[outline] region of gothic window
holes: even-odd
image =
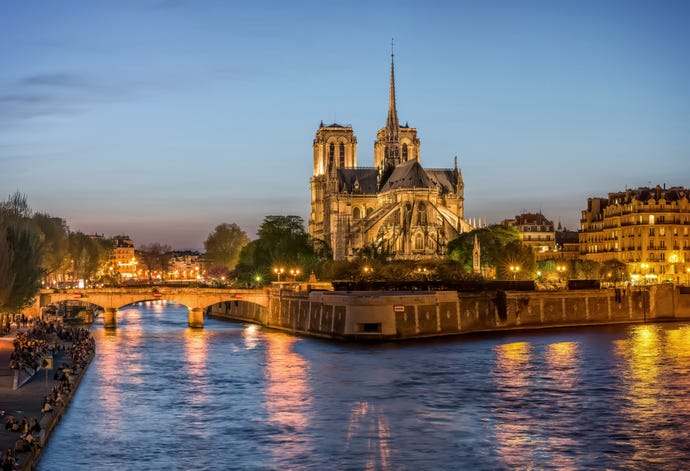
[[[366,210],[366,216],[369,217],[373,212],[373,207],[367,207]]]
[[[343,143],[340,143],[339,148],[339,167],[344,169],[345,165],[345,147]]]
[[[403,161],[407,161],[408,159],[408,148],[407,144],[403,144],[402,149],[402,159]]]
[[[423,242],[423,238],[422,234],[416,234],[415,239],[415,250],[423,250],[424,248]]]
[[[361,212],[359,207],[355,207],[353,210],[353,219],[358,220],[361,218]]]
[[[418,209],[418,214],[417,225],[426,225],[426,214],[425,207],[423,204],[419,204]]]
[[[329,147],[328,158],[328,168],[329,172],[333,170],[334,166],[334,161],[335,147],[333,143],[331,143]]]

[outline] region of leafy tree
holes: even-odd
[[[41,264],[46,277],[65,268],[69,260],[69,249],[68,232],[66,224],[63,219],[55,217],[42,213],[35,213],[32,218],[32,223],[40,230],[44,248],[42,260]]]
[[[172,256],[172,250],[171,246],[155,242],[148,245],[143,245],[139,247],[138,254],[139,258],[143,264],[145,264],[148,270],[149,278],[150,280],[152,271],[161,271],[162,273],[166,273]]]
[[[590,260],[574,260],[574,269],[570,272],[575,274],[575,279],[584,279],[593,280],[598,279],[601,271],[601,264],[598,262]]]
[[[92,237],[79,232],[74,233],[70,233],[68,239],[72,269],[76,278],[88,280],[95,278],[98,273],[108,260],[109,252],[112,247],[112,243],[101,238]]]
[[[600,267],[600,278],[605,281],[610,282],[620,282],[628,280],[628,274],[627,265],[619,260],[615,259],[611,259],[603,262]]]
[[[30,223],[31,211],[26,201],[26,197],[17,192],[5,201],[0,203],[0,265],[0,312],[15,312],[22,309],[30,304],[38,291],[44,272],[41,266],[41,261],[43,254],[43,246],[40,232]]]
[[[498,278],[509,279],[531,279],[536,269],[535,257],[531,248],[522,244],[519,233],[515,228],[498,225],[493,225],[488,227],[475,230],[461,235],[449,243],[447,248],[448,258],[460,263],[467,272],[472,272],[472,262],[475,234],[481,247],[481,266],[494,268]],[[510,272],[510,266],[520,266],[520,272]]]
[[[320,263],[328,257],[328,248],[324,243],[310,238],[304,228],[304,220],[298,216],[291,215],[289,216],[266,216],[257,233],[258,238],[246,246],[242,250],[236,272],[239,278],[244,281],[253,281],[257,274],[273,276],[272,267],[281,266],[287,270],[292,267],[299,268],[304,275],[317,270]]]
[[[214,266],[224,267],[228,270],[233,270],[238,262],[242,248],[247,245],[250,241],[245,232],[236,224],[223,223],[217,226],[204,242],[207,260]]]

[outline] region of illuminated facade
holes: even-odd
[[[123,235],[113,237],[113,248],[110,255],[109,264],[109,269],[111,274],[120,276],[128,280],[137,276],[138,262],[135,255],[135,251],[133,242],[129,236]]]
[[[524,213],[517,216],[513,219],[502,221],[503,225],[516,228],[524,245],[530,246],[534,251],[537,260],[553,258],[556,245],[556,235],[553,221],[548,220],[542,213]]]
[[[633,281],[638,282],[672,281],[678,283],[688,283],[690,275],[690,190],[680,187],[664,188],[658,186],[654,188],[643,187],[609,194],[607,198],[589,198],[586,210],[582,211],[581,228],[579,239],[581,257],[599,262],[615,259],[625,263]]]
[[[351,126],[335,124],[319,126],[313,144],[314,163],[311,184],[311,211],[309,221],[309,235],[328,243],[336,260],[352,258],[367,249],[384,253],[394,259],[417,259],[444,256],[446,243],[472,228],[464,219],[464,184],[456,159],[454,168],[424,169],[420,163],[420,142],[415,128],[399,124],[395,96],[394,64],[392,59],[391,64],[389,107],[386,126],[378,131],[374,149],[374,167],[357,167],[357,141]]]

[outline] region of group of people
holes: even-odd
[[[37,419],[33,417],[27,421],[27,417],[23,417],[21,421],[18,421],[14,416],[9,415],[5,423],[5,430],[18,433],[20,436],[16,439],[14,450],[11,454],[9,449],[7,454],[12,456],[14,458],[17,453],[31,451],[40,447],[40,439],[41,427]],[[3,459],[3,467],[5,461]]]
[[[14,341],[15,349],[11,356],[10,367],[14,369],[24,369],[31,374],[36,372],[41,360],[46,355],[65,351],[72,364],[63,362],[56,370],[53,379],[59,381],[44,398],[41,413],[52,412],[56,407],[64,405],[72,390],[72,376],[86,367],[95,349],[95,341],[87,329],[62,325],[61,323],[46,322],[39,319],[30,321],[28,329],[25,333],[19,333]],[[17,453],[32,451],[40,447],[41,439],[41,426],[36,418],[18,420],[13,416],[9,416],[5,423],[5,430],[19,434],[13,449],[9,448],[1,459],[2,471],[12,470],[16,462]],[[49,346],[49,336],[53,337]]]

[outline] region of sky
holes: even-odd
[[[108,2],[4,0],[0,9],[0,200],[18,190],[26,195],[33,210],[64,218],[71,230],[107,235],[129,234],[137,246],[159,241],[176,249],[199,248],[218,223],[237,223],[252,239],[265,216],[296,214],[309,221],[313,139],[320,122],[351,124],[358,140],[358,166],[373,166],[373,143],[387,116],[391,42],[394,37],[397,106],[400,122],[417,128],[421,144],[421,164],[427,168],[452,167],[456,155],[465,181],[465,216],[494,223],[524,212],[537,212],[574,230],[589,198],[640,186],[690,186],[690,1],[671,1],[379,1],[318,2],[149,0]]]

